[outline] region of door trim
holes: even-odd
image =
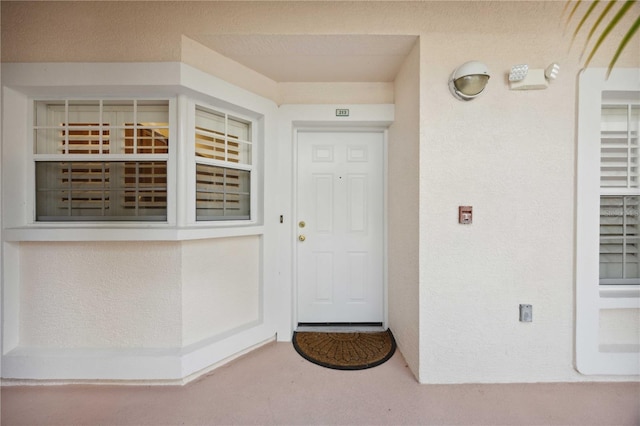
[[[296,210],[297,135],[299,131],[380,131],[383,135],[383,262],[383,326],[388,326],[388,196],[387,192],[388,180],[388,127],[393,123],[395,106],[391,104],[351,105],[281,105],[279,113],[279,162],[277,183],[281,188],[278,201],[281,213],[278,237],[278,274],[279,280],[276,299],[273,305],[277,312],[277,340],[289,342],[297,325],[297,297],[295,236],[298,232],[294,220],[296,216]],[[350,117],[335,117],[336,108],[349,108]]]

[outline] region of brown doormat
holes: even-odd
[[[371,368],[381,364],[391,358],[395,351],[396,346],[395,339],[389,329],[383,332],[295,332],[292,339],[295,350],[303,357],[309,361],[324,367],[343,370],[357,370]]]

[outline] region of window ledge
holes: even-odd
[[[602,344],[598,346],[600,352],[613,353],[636,353],[640,352],[640,345],[636,344]]]
[[[618,309],[623,308],[636,309],[640,308],[640,285],[608,285],[599,287],[599,304],[601,309]]]
[[[143,228],[138,225],[134,227],[119,226],[115,227],[111,226],[58,227],[39,227],[9,228],[3,230],[3,240],[7,242],[66,241],[179,241],[243,236],[260,235],[264,234],[264,226],[253,224],[240,226],[192,227],[155,227],[151,226]]]

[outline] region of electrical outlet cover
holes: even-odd
[[[532,305],[528,304],[520,304],[519,307],[519,314],[520,312],[519,318],[520,322],[532,322]]]

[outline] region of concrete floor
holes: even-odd
[[[271,343],[185,386],[115,386],[111,385],[23,386],[6,386],[1,389],[1,426],[18,425],[275,425],[311,424],[464,425],[640,425],[640,383],[593,383],[454,385],[419,385],[406,366],[403,356],[398,352],[386,363],[372,369],[359,371],[340,371],[323,368],[302,359],[288,343]]]

